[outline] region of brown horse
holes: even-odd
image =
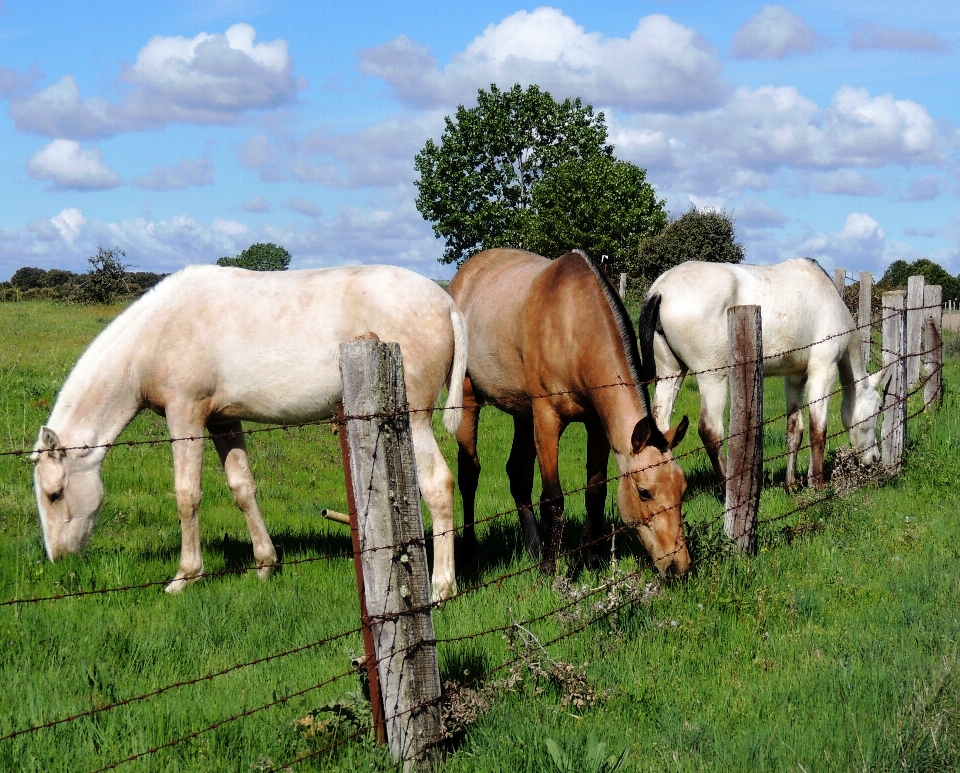
[[[582,422],[587,430],[587,476],[586,501],[588,550],[602,534],[608,457],[612,448],[621,474],[616,502],[624,523],[635,531],[661,574],[672,568],[683,575],[690,566],[681,517],[681,502],[686,487],[685,476],[671,452],[686,432],[687,418],[663,434],[653,420],[643,375],[653,366],[652,341],[642,342],[647,356],[641,361],[632,327],[623,304],[603,272],[585,255],[571,252],[553,261],[522,250],[494,249],[475,254],[459,270],[448,289],[467,320],[469,347],[463,419],[458,431],[459,484],[463,500],[466,538],[474,544],[474,505],[480,470],[477,448],[477,430],[480,408],[489,401],[514,417],[514,439],[506,470],[520,516],[526,546],[536,558],[542,555],[532,505],[534,456],[538,460],[542,477],[541,523],[548,552],[543,555],[545,569],[552,570],[560,550],[559,527],[564,507],[558,471],[559,438],[570,422]]]

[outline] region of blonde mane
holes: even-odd
[[[185,277],[210,267],[200,265],[187,267],[167,277],[137,300],[109,324],[94,340],[80,358],[61,387],[52,412],[47,422],[49,426],[56,428],[78,399],[86,390],[88,383],[93,375],[101,372],[102,359],[115,345],[126,340],[141,329],[144,322],[169,298]]]

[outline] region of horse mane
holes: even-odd
[[[609,278],[599,265],[582,250],[576,249],[571,252],[581,256],[596,278],[608,303],[618,330],[632,379],[641,398],[647,415],[652,415],[647,383],[653,375],[648,375],[649,368],[645,368],[638,348],[636,335],[628,313],[619,293],[614,288]]]
[[[55,427],[85,391],[92,375],[100,371],[101,360],[105,353],[148,318],[165,301],[171,296],[185,278],[209,267],[197,265],[187,267],[167,277],[144,294],[113,320],[105,329],[101,331],[80,357],[61,388],[47,424]]]

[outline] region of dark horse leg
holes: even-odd
[[[481,468],[480,461],[477,452],[477,431],[481,404],[474,392],[470,378],[466,377],[464,381],[463,396],[463,416],[456,434],[458,445],[458,483],[463,503],[464,539],[464,551],[474,560],[477,555],[477,546],[475,530],[475,499]]]
[[[559,439],[566,425],[551,405],[534,405],[534,426],[535,446],[542,479],[542,493],[540,503],[541,528],[544,544],[542,570],[547,573],[555,573],[562,540],[562,522],[564,506],[564,500],[559,478]]]
[[[598,562],[600,542],[603,535],[605,505],[607,490],[607,467],[610,449],[610,445],[603,427],[600,423],[587,423],[587,453],[586,457],[587,487],[585,494],[585,501],[587,521],[586,544],[584,557],[587,564],[593,566]]]
[[[531,416],[514,416],[514,436],[510,455],[506,467],[511,493],[516,504],[520,520],[525,544],[531,556],[537,559],[541,558],[541,543],[532,506],[532,495],[534,476],[534,461],[536,453],[534,438],[534,426]]]

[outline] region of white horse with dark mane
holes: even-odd
[[[815,260],[803,258],[768,266],[736,265],[689,261],[665,272],[650,286],[640,324],[655,326],[654,349],[658,379],[653,410],[658,427],[665,431],[685,374],[691,369],[697,376],[701,405],[699,433],[719,479],[725,478],[725,464],[721,454],[728,386],[728,344],[727,309],[740,304],[761,306],[764,377],[784,376],[788,418],[786,487],[796,482],[796,462],[803,435],[802,407],[804,388],[808,389],[811,459],[808,478],[812,486],[823,486],[823,463],[829,401],[838,373],[843,392],[841,415],[853,446],[866,466],[879,460],[876,438],[877,419],[881,408],[881,391],[885,389],[892,371],[867,375],[859,335],[851,315],[830,278]]]
[[[51,560],[79,551],[90,537],[103,496],[101,468],[107,448],[142,409],[149,408],[166,417],[171,438],[199,438],[210,432],[232,493],[248,524],[259,576],[268,577],[278,558],[260,514],[240,420],[284,424],[329,418],[341,395],[339,344],[371,331],[382,340],[398,342],[401,348],[419,486],[432,515],[435,538],[433,597],[446,598],[456,592],[453,551],[453,479],[431,429],[431,414],[443,385],[450,383],[443,423],[452,433],[458,427],[467,354],[466,326],[450,296],[435,283],[408,270],[388,265],[264,273],[212,266],[194,266],[169,277],[128,308],[93,341],[66,380],[35,447],[35,490],[47,554]],[[178,573],[165,590],[176,593],[203,572],[197,516],[201,497],[202,439],[172,442],[176,498],[182,532],[182,552]]]

